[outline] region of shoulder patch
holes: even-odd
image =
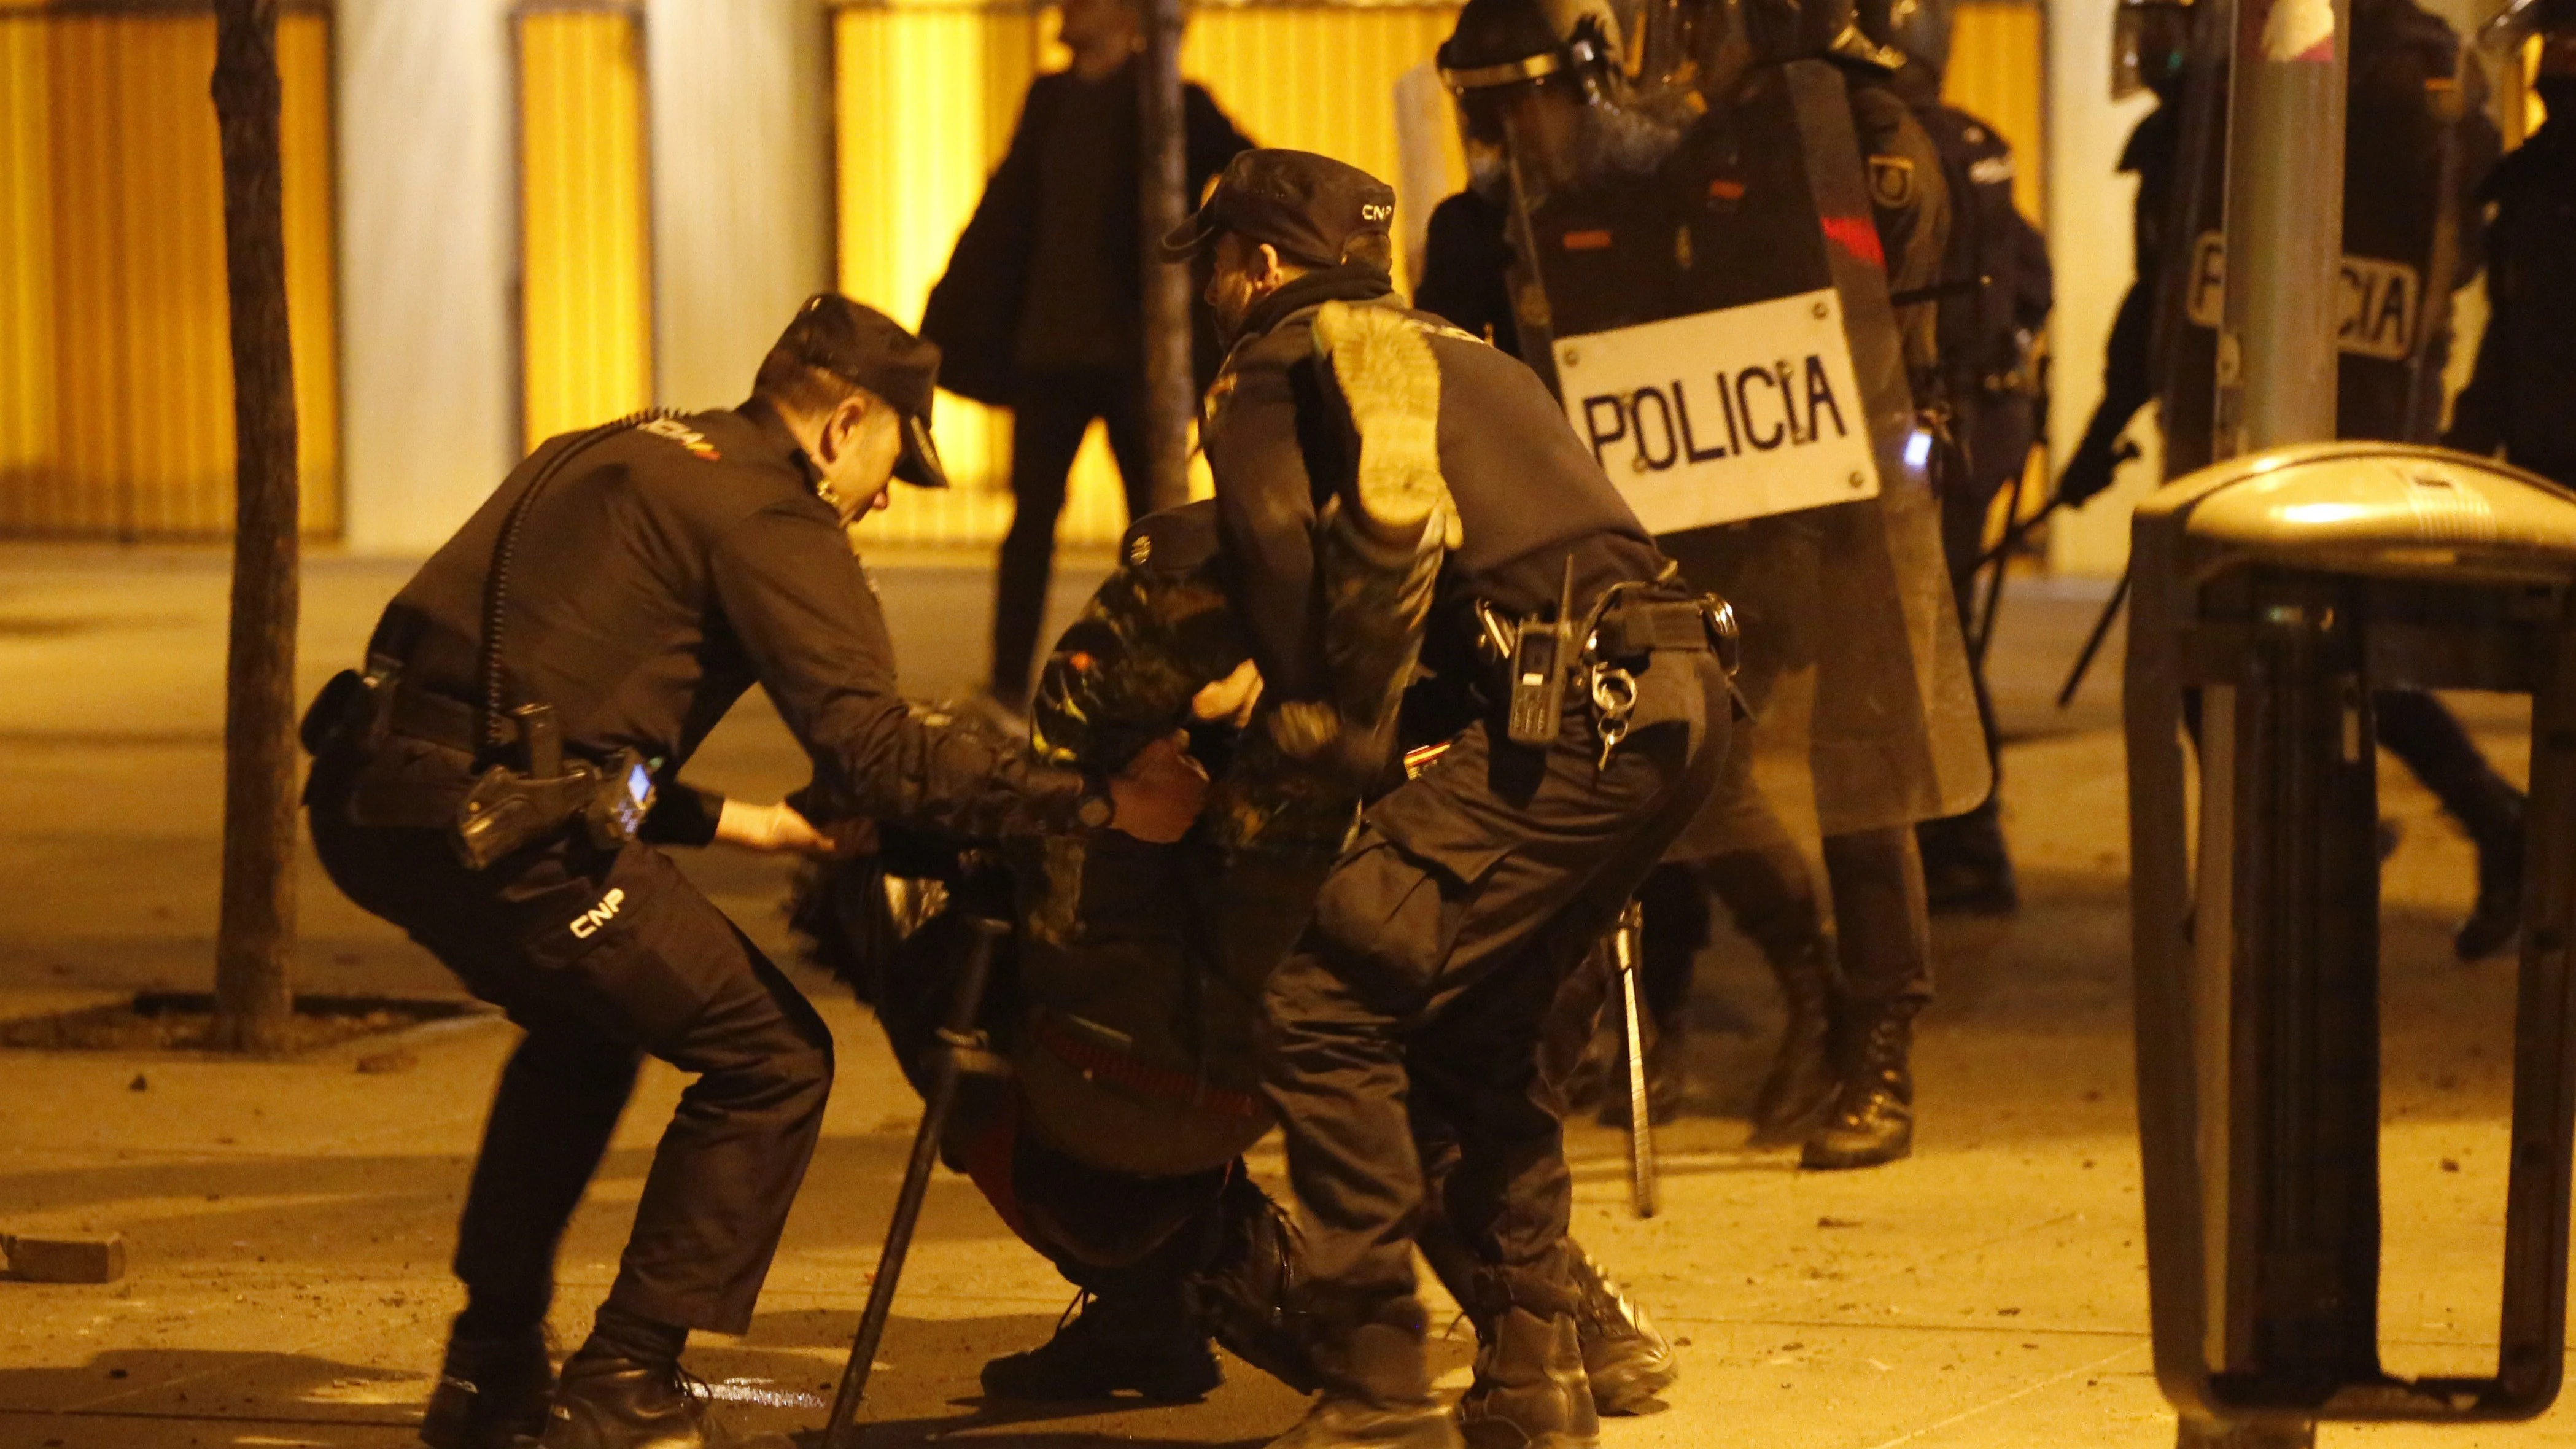
[[[1890,155],[1874,154],[1867,157],[1872,199],[1879,207],[1893,210],[1912,206],[1916,199],[1916,183],[1912,159]]]
[[[639,431],[674,443],[703,460],[712,462],[721,461],[721,453],[704,435],[675,418],[657,417],[640,424]]]

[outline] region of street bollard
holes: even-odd
[[[2576,1064],[2567,949],[2576,923],[2576,496],[2517,469],[2432,448],[2327,442],[2246,455],[2197,472],[2139,505],[2133,524],[2134,593],[2126,675],[2139,1108],[2156,1374],[2191,1446],[2301,1446],[2327,1420],[2486,1421],[2533,1417],[2555,1400],[2562,1373]],[[2372,691],[2393,687],[2505,690],[2534,697],[2534,746],[2515,1050],[2501,1348],[2493,1377],[2393,1379],[2379,1365],[2379,869]],[[2187,769],[2185,720],[2196,721],[2199,772]]]

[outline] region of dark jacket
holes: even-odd
[[[1439,203],[1428,220],[1422,272],[1414,300],[1417,308],[1437,315],[1470,334],[1483,337],[1503,352],[1519,355],[1518,320],[1511,305],[1509,275],[1514,258],[1508,237],[1509,219],[1507,205],[1471,189],[1451,196]]]
[[[501,650],[505,707],[540,701],[556,709],[567,749],[597,759],[629,747],[650,761],[666,789],[709,732],[750,685],[759,683],[815,764],[819,814],[886,816],[982,835],[1071,823],[1084,792],[1084,776],[1039,765],[1016,741],[963,730],[898,695],[892,647],[877,600],[832,510],[815,494],[813,466],[771,408],[757,400],[740,409],[666,418],[609,432],[557,471],[525,515],[509,566]],[[504,522],[542,469],[587,434],[567,434],[543,443],[395,596],[370,639],[369,656],[400,662],[402,688],[478,703],[487,582]],[[714,828],[708,817],[692,828],[656,828],[658,838],[703,840]],[[461,779],[471,762],[459,752],[451,766]]]
[[[1574,560],[1578,604],[1586,604],[1614,581],[1655,578],[1664,561],[1546,388],[1527,365],[1424,314],[1408,312],[1425,328],[1441,374],[1437,438],[1441,470],[1460,515],[1465,542],[1442,569],[1421,657],[1434,673],[1463,669],[1478,597],[1517,617],[1554,607],[1566,559]],[[1347,265],[1310,273],[1258,303],[1211,393],[1202,434],[1213,471],[1230,587],[1270,695],[1289,700],[1330,698],[1316,555],[1317,511],[1352,475],[1347,425],[1313,352],[1312,311],[1329,299],[1400,308],[1385,273]]]
[[[1022,393],[1014,357],[1033,253],[1040,241],[1041,169],[1049,126],[1081,81],[1067,71],[1041,75],[1032,84],[1007,153],[990,180],[925,308],[920,334],[942,347],[941,386],[964,397],[996,405],[1011,406]],[[1202,86],[1184,86],[1187,198],[1191,204],[1234,155],[1251,146]],[[1119,85],[1126,100],[1116,113],[1108,216],[1140,217],[1138,120],[1132,64],[1103,84]],[[1141,219],[1106,238],[1110,274],[1121,289],[1115,300],[1118,311],[1131,315],[1142,310]],[[1213,374],[1212,338],[1202,323],[1202,377]],[[1049,238],[1050,245],[1073,244],[1071,239]]]

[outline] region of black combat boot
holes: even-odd
[[[1222,1238],[1214,1259],[1188,1279],[1186,1289],[1192,1322],[1239,1358],[1304,1394],[1321,1387],[1305,1315],[1296,1305],[1301,1301],[1305,1270],[1303,1237],[1289,1216],[1256,1185],[1238,1172],[1229,1180],[1219,1206],[1224,1219]]]
[[[2477,894],[2471,912],[2455,931],[2454,951],[2462,962],[2476,961],[2504,949],[2520,931],[2524,864],[2524,799],[2500,780],[2493,798],[2470,827],[2478,855]]]
[[[565,1362],[539,1449],[718,1449],[733,1442],[712,1418],[675,1363],[647,1362],[625,1356],[592,1340]]]
[[[986,1394],[996,1398],[1048,1402],[1096,1400],[1131,1391],[1157,1403],[1197,1402],[1223,1381],[1206,1332],[1194,1323],[1185,1298],[1176,1285],[1171,1293],[1121,1292],[1106,1297],[1083,1292],[1047,1344],[987,1362],[980,1378]]]
[[[1835,1104],[1838,1084],[1831,1051],[1833,981],[1827,943],[1818,934],[1792,951],[1779,951],[1770,958],[1786,1006],[1786,1021],[1778,1051],[1760,1086],[1753,1109],[1751,1147],[1775,1147],[1805,1141],[1824,1125]]]
[[[1881,1011],[1858,1042],[1829,1120],[1805,1145],[1800,1165],[1812,1169],[1845,1169],[1879,1165],[1910,1156],[1913,1123],[1910,1060],[1912,1004],[1903,1004]]]
[[[1344,1333],[1319,1335],[1314,1355],[1326,1385],[1301,1420],[1266,1449],[1465,1449],[1455,1417],[1430,1394],[1421,1325],[1418,1320],[1410,1325],[1368,1322]]]
[[[545,1430],[555,1381],[543,1327],[533,1326],[519,1333],[491,1337],[454,1333],[448,1344],[440,1377],[425,1408],[419,1440],[430,1449],[507,1449],[521,1437],[534,1438]]]
[[[1458,1405],[1459,1427],[1470,1449],[1591,1449],[1599,1443],[1599,1420],[1586,1372],[1580,1332],[1572,1314],[1544,1318],[1516,1304],[1504,1310],[1480,1345],[1472,1384]]]
[[[1566,1244],[1571,1279],[1578,1296],[1574,1315],[1584,1368],[1595,1410],[1602,1415],[1629,1416],[1656,1413],[1667,1407],[1657,1396],[1679,1378],[1679,1370],[1673,1348],[1642,1310],[1631,1302],[1571,1237]]]

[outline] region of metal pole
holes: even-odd
[[[889,1317],[894,1296],[923,1207],[947,1121],[953,1110],[968,1053],[983,1049],[975,1027],[987,984],[994,946],[1004,929],[996,923],[976,918],[944,1031],[939,1032],[931,1085],[885,1243],[839,1387],[820,1439],[821,1449],[855,1449],[858,1439],[856,1420]]]
[[[1149,492],[1154,509],[1174,508],[1188,501],[1189,428],[1196,402],[1189,271],[1159,261],[1155,244],[1184,218],[1192,199],[1186,196],[1186,133],[1179,59],[1185,21],[1181,0],[1144,0],[1145,42],[1137,67],[1140,90],[1140,224],[1143,236],[1144,421],[1152,474]]]
[[[2349,0],[2239,0],[2231,76],[2225,223],[2227,267],[2223,327],[2218,349],[2215,452],[2219,458],[2335,436]]]

